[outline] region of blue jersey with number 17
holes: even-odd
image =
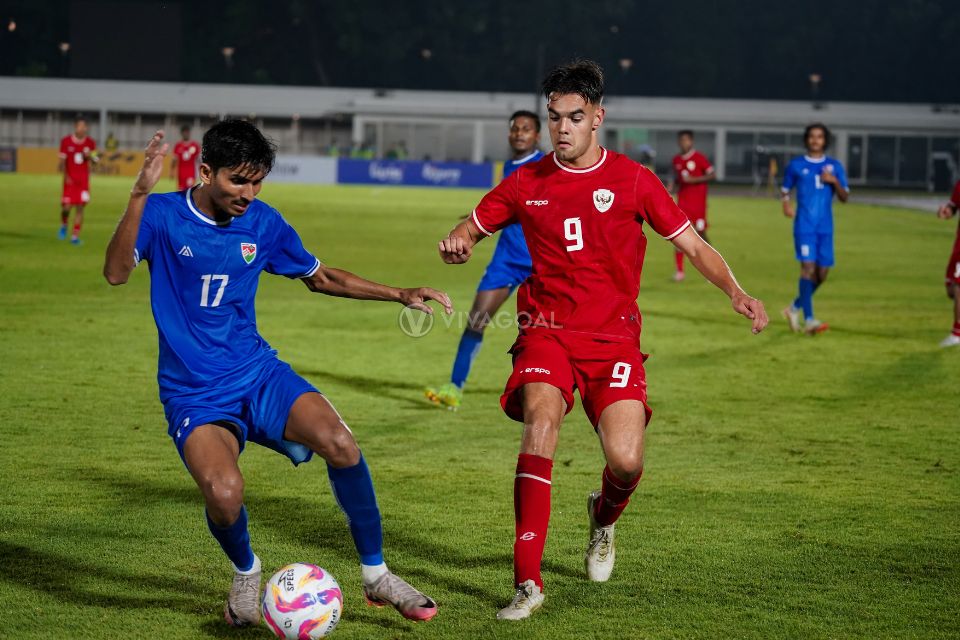
[[[785,172],[782,187],[783,193],[788,193],[793,187],[797,189],[797,206],[794,227],[794,234],[833,234],[832,202],[834,195],[834,187],[822,181],[821,174],[825,172],[832,172],[846,191],[849,189],[844,169],[840,162],[831,157],[812,158],[807,155],[790,160]]]
[[[320,267],[320,261],[305,249],[297,233],[276,210],[258,200],[251,201],[245,214],[221,226],[199,211],[192,198],[196,187],[185,192],[149,195],[146,203],[135,247],[135,262],[148,261],[151,277],[151,305],[159,336],[158,380],[161,402],[175,396],[206,391],[226,385],[247,385],[255,380],[263,365],[276,358],[276,351],[258,334],[254,302],[261,271],[297,279],[311,275]]]

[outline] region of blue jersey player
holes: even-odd
[[[460,339],[451,374],[450,381],[436,389],[428,388],[425,393],[428,400],[434,404],[456,410],[460,405],[464,388],[473,362],[482,344],[484,330],[502,305],[512,293],[531,273],[532,262],[520,224],[516,223],[501,230],[499,239],[492,257],[479,284],[472,307],[467,319],[467,325]],[[541,124],[538,114],[521,109],[510,116],[508,140],[514,158],[504,163],[503,179],[524,164],[536,161],[544,156],[538,148]]]
[[[782,312],[792,331],[813,335],[826,330],[828,325],[815,318],[812,299],[814,293],[826,280],[829,270],[834,264],[834,247],[832,201],[835,195],[842,203],[849,198],[849,189],[844,168],[839,161],[824,154],[830,143],[830,132],[824,124],[814,123],[805,128],[804,139],[807,155],[792,159],[786,168],[782,187],[783,214],[794,219],[794,238],[796,258],[800,263],[799,296]],[[795,188],[797,192],[796,211],[791,204],[790,191]],[[801,311],[804,321],[801,325]]]
[[[241,626],[258,623],[261,564],[251,547],[238,458],[248,440],[287,456],[295,465],[309,460],[314,453],[324,459],[335,497],[345,513],[360,559],[364,594],[369,604],[394,606],[404,617],[425,621],[436,615],[436,603],[388,570],[383,560],[381,521],[370,473],[352,434],[330,402],[286,364],[257,332],[254,303],[260,272],[301,279],[312,292],[359,299],[393,301],[431,313],[426,301],[435,300],[452,313],[447,295],[429,288],[396,289],[326,266],[305,249],[297,233],[276,210],[256,198],[274,162],[275,147],[252,123],[229,119],[213,126],[204,136],[198,186],[176,193],[149,195],[161,176],[163,159],[169,149],[160,130],[151,139],[125,212],[107,248],[104,275],[111,285],[125,284],[137,263],[147,261],[151,276],[151,304],[159,336],[158,382],[171,438],[205,500],[208,528],[234,566],[235,575],[223,614],[230,625]]]

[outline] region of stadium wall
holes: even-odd
[[[270,182],[313,184],[361,184],[391,186],[420,186],[474,188],[491,188],[496,177],[502,174],[502,164],[426,162],[401,160],[365,160],[296,155],[278,154],[270,178]],[[27,174],[57,174],[59,156],[57,148],[24,147],[20,148],[4,147],[0,149],[0,172],[15,172]],[[142,155],[140,151],[118,150],[101,152],[99,162],[92,167],[93,174],[135,177],[141,165]],[[170,172],[170,156],[165,159],[164,176]]]
[[[542,110],[543,105],[531,94],[195,84],[151,82],[0,77],[0,146],[51,147],[70,131],[72,116],[79,111],[90,117],[91,134],[102,147],[109,132],[122,148],[138,148],[159,127],[173,135],[180,124],[191,124],[197,134],[219,119],[229,115],[251,119],[278,143],[282,152],[292,155],[389,159],[392,155],[425,162],[489,163],[507,158],[506,119],[516,109]],[[942,189],[957,175],[960,164],[960,105],[914,104],[876,104],[769,100],[691,99],[609,95],[602,144],[652,166],[664,180],[669,176],[679,128],[696,132],[696,146],[713,160],[719,181],[763,186],[778,180],[788,159],[803,152],[801,134],[805,124],[823,120],[836,135],[831,154],[846,164],[852,185],[917,189]],[[541,148],[550,147],[544,132]]]

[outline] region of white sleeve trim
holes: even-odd
[[[781,192],[785,194],[789,194],[790,193],[790,189],[786,187],[781,187]]]
[[[141,263],[141,258],[138,249],[134,248],[134,256],[135,266],[139,265],[140,261]]]
[[[319,259],[315,258],[315,263],[313,267],[306,273],[296,277],[299,278],[303,278],[310,277],[315,274],[320,267],[321,263]]]
[[[480,222],[478,218],[476,210],[473,210],[472,215],[472,219],[481,232],[487,236],[491,236],[492,234],[490,231],[486,230]]]
[[[668,241],[673,239],[679,235],[689,227],[691,226],[691,223],[688,219],[684,224],[671,234],[669,236],[665,236],[664,239]]]

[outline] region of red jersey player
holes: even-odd
[[[170,169],[171,177],[177,176],[178,191],[186,190],[195,184],[197,175],[197,162],[200,156],[200,147],[199,143],[190,139],[191,130],[189,126],[185,125],[181,127],[181,139],[174,146]]]
[[[71,208],[76,207],[71,244],[80,245],[79,234],[82,226],[85,206],[90,200],[89,181],[91,162],[97,163],[96,142],[88,136],[88,124],[84,116],[76,116],[74,133],[63,138],[60,143],[58,172],[62,172],[64,177],[61,204],[61,227],[59,233],[59,239],[66,239],[70,212]]]
[[[754,334],[763,329],[768,319],[761,302],[745,294],[720,255],[698,235],[657,177],[642,165],[599,146],[597,132],[604,120],[602,69],[592,61],[578,61],[552,69],[543,82],[554,152],[517,170],[484,197],[473,213],[438,244],[445,263],[466,263],[477,241],[514,222],[520,222],[533,260],[532,275],[521,285],[518,301],[520,334],[512,349],[514,368],[500,402],[507,415],[524,424],[514,485],[515,512],[514,579],[516,590],[513,601],[496,615],[501,619],[515,620],[529,617],[544,600],[540,568],[549,517],[552,467],[562,418],[573,406],[573,388],[579,389],[584,409],[599,436],[606,461],[601,489],[588,496],[590,535],[585,561],[588,579],[596,581],[608,580],[614,563],[614,525],[639,481],[643,469],[644,429],[651,413],[646,404],[646,382],[639,342],[641,319],[636,300],[646,244],[644,225],[675,244],[707,278],[730,297],[734,310],[751,319]]]
[[[954,303],[954,321],[951,333],[941,341],[940,346],[945,347],[960,345],[960,226],[958,226],[957,235],[946,271],[946,283],[947,293]],[[960,208],[960,180],[954,186],[950,200],[939,208],[938,216],[943,219],[949,219],[956,214]]]
[[[715,179],[714,168],[705,155],[694,149],[694,133],[690,130],[680,130],[678,134],[678,143],[681,153],[673,157],[674,178],[669,189],[672,193],[676,187],[678,196],[677,203],[693,224],[696,231],[706,240],[707,223],[706,219],[708,182]],[[684,253],[678,249],[675,253],[676,269],[674,280],[678,282],[684,280]]]

